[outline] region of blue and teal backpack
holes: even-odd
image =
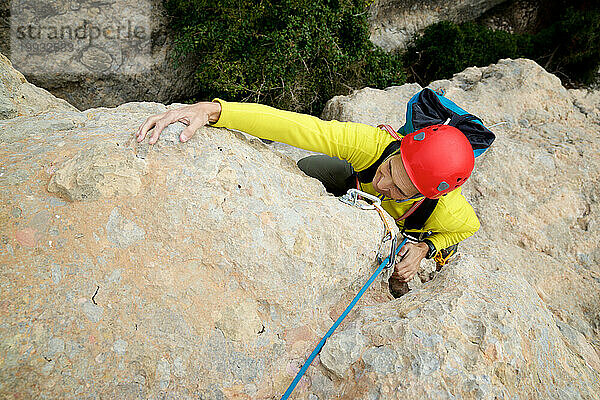
[[[489,148],[495,139],[495,135],[487,128],[479,118],[469,113],[450,100],[428,88],[425,88],[413,96],[407,104],[405,125],[396,131],[389,125],[378,125],[381,129],[385,130],[398,140],[388,145],[378,160],[368,168],[357,173],[358,180],[365,183],[372,182],[376,171],[380,164],[400,148],[400,141],[403,136],[428,126],[439,124],[446,124],[457,128],[465,135],[471,144],[476,158]],[[437,205],[438,199],[426,199],[414,212],[404,220],[404,231],[421,229]],[[423,239],[421,234],[418,239]]]

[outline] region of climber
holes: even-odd
[[[339,196],[353,187],[380,197],[384,208],[396,221],[403,233],[412,240],[401,249],[390,281],[407,282],[417,273],[422,259],[435,257],[438,262],[438,270],[455,251],[458,243],[475,233],[479,227],[479,222],[472,208],[461,194],[460,187],[470,175],[474,164],[474,149],[460,129],[441,123],[424,127],[401,137],[387,134],[384,130],[360,123],[325,121],[313,116],[280,110],[260,104],[227,102],[216,98],[213,102],[202,102],[182,107],[149,117],[138,129],[136,136],[138,142],[143,141],[152,128],[149,144],[156,143],[163,129],[171,123],[180,122],[187,126],[180,135],[181,142],[187,142],[201,126],[208,125],[239,130],[260,138],[282,142],[299,148],[327,154],[303,158],[297,165],[308,175],[320,179],[329,192]],[[474,119],[460,116],[447,119],[460,123]]]

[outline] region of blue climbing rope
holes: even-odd
[[[380,265],[350,303],[344,311],[327,332],[312,352],[280,400],[284,400],[288,399],[294,389],[314,359],[321,350],[327,340],[341,323],[365,292],[388,264],[390,260],[389,255]],[[396,256],[407,240],[406,237],[395,250]]]

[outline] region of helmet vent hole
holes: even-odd
[[[442,191],[444,191],[450,188],[450,186],[447,182],[443,181],[438,185],[437,190],[441,192]]]

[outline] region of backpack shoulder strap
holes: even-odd
[[[438,203],[439,199],[433,199],[425,198],[421,205],[408,217],[404,221],[404,230],[420,230],[424,227],[426,222],[434,211]]]
[[[380,129],[384,130],[390,134],[395,140],[401,140],[401,136],[393,129],[391,125],[383,124],[379,124],[381,125],[376,126]]]

